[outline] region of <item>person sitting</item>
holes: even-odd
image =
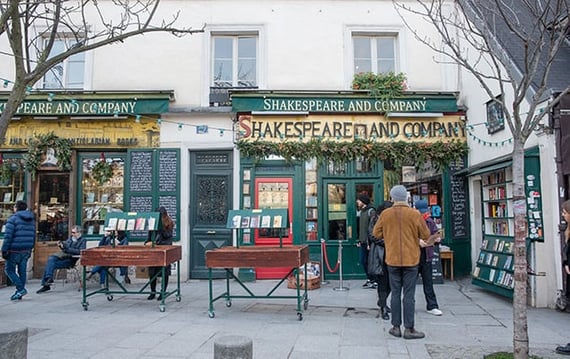
[[[51,290],[51,285],[54,281],[53,276],[55,269],[64,268],[69,268],[73,267],[79,258],[81,251],[86,248],[86,240],[82,236],[82,228],[78,224],[71,227],[71,234],[70,238],[63,242],[59,240],[58,245],[61,251],[49,256],[43,276],[41,284],[42,286],[36,293],[42,293]]]
[[[94,266],[91,270],[87,280],[90,280],[95,274],[99,273],[99,282],[102,289],[105,286],[106,276],[105,266]],[[106,229],[104,235],[98,243],[98,247],[105,246],[111,246],[113,239],[113,234],[111,229]]]

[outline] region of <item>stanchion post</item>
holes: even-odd
[[[338,252],[339,270],[339,287],[332,288],[334,289],[332,290],[341,291],[346,291],[350,289],[348,288],[343,286],[343,277],[342,258],[342,240],[338,240],[339,246]]]
[[[324,259],[323,246],[325,242],[324,238],[321,238],[321,245],[320,262],[320,266],[321,284],[324,285],[329,283],[329,282],[325,280],[325,273],[324,275],[325,269],[325,264]]]

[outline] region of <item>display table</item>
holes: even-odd
[[[81,264],[83,267],[83,283],[86,283],[87,271],[86,266],[104,266],[107,274],[107,280],[104,287],[89,293],[87,291],[87,286],[83,284],[83,299],[82,303],[84,310],[88,309],[87,297],[97,294],[106,294],[109,301],[113,301],[113,294],[151,294],[151,290],[146,290],[152,280],[160,276],[165,277],[166,273],[166,266],[176,262],[176,288],[168,293],[164,287],[164,281],[161,281],[161,290],[156,294],[160,294],[162,298],[159,307],[161,312],[165,312],[165,299],[172,294],[176,294],[176,301],[181,301],[180,290],[180,268],[179,263],[181,259],[181,246],[161,245],[156,247],[144,246],[121,246],[111,247],[109,246],[86,249],[81,251]],[[123,267],[126,266],[155,267],[162,267],[162,270],[146,282],[142,288],[137,291],[130,291],[117,280],[113,273],[108,270],[109,267]],[[118,285],[118,289],[112,291],[109,287],[109,282],[113,282]]]
[[[214,308],[214,302],[222,298],[226,300],[226,306],[231,308],[231,298],[268,298],[281,299],[288,298],[297,300],[297,313],[299,320],[302,320],[302,314],[303,308],[307,309],[308,304],[307,283],[307,277],[305,276],[304,290],[302,294],[299,279],[299,267],[304,266],[306,273],[306,264],[309,260],[309,249],[307,245],[301,246],[262,246],[232,247],[224,247],[212,250],[206,251],[206,265],[209,269],[209,309],[208,313],[211,319],[215,317]],[[288,267],[292,269],[265,295],[262,296],[256,295],[236,276],[232,273],[234,268],[249,268],[252,267]],[[226,291],[218,296],[214,297],[213,293],[212,278],[212,268],[221,268],[225,269],[226,277]],[[296,296],[273,295],[277,288],[292,274],[296,277]],[[230,292],[230,278],[233,278],[249,295],[232,295]]]

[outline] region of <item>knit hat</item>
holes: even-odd
[[[428,204],[426,200],[417,200],[415,203],[415,207],[421,214],[428,212]]]
[[[391,189],[390,194],[391,198],[395,201],[406,201],[408,197],[408,194],[406,188],[402,185],[396,185]]]
[[[368,195],[364,193],[360,194],[359,194],[357,198],[359,200],[366,205],[369,205],[370,203],[370,199]]]

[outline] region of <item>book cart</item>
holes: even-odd
[[[180,288],[180,271],[181,247],[172,245],[155,246],[155,234],[152,235],[152,246],[120,246],[112,245],[81,250],[81,263],[83,267],[82,278],[84,284],[82,302],[84,310],[88,310],[89,303],[86,298],[98,294],[105,294],[108,301],[112,301],[115,294],[130,294],[147,295],[153,293],[147,289],[152,281],[160,276],[165,279],[168,264],[176,263],[176,288],[168,292],[162,279],[159,293],[161,297],[159,308],[161,312],[165,312],[165,298],[175,294],[177,302],[181,301]],[[150,231],[157,231],[159,224],[160,216],[158,212],[140,212],[138,213],[109,213],[105,221],[106,229],[116,231],[123,230],[131,233],[144,234]],[[150,267],[162,267],[161,271],[151,278],[137,291],[130,290],[121,283],[109,269],[111,267],[123,267],[125,266]],[[107,277],[104,287],[91,292],[87,291],[86,281],[87,273],[87,267],[95,265],[104,266]],[[109,285],[112,282],[118,286],[112,290]]]
[[[228,246],[206,251],[206,265],[209,271],[209,307],[208,314],[210,318],[215,318],[214,304],[217,300],[224,299],[227,307],[231,307],[231,299],[263,298],[286,299],[295,299],[297,303],[297,316],[300,321],[303,317],[303,309],[307,309],[308,305],[307,282],[307,276],[304,276],[305,284],[302,292],[300,283],[299,267],[303,266],[306,273],[306,264],[309,260],[309,250],[308,246],[287,245],[283,247],[282,240],[281,234],[279,246],[239,246],[239,237],[236,246]],[[287,209],[252,209],[250,210],[230,210],[228,218],[227,227],[238,231],[246,228],[255,229],[276,229],[287,230],[289,221]],[[234,268],[250,268],[253,267],[287,267],[291,268],[286,275],[281,278],[277,284],[264,295],[255,295],[233,272]],[[225,291],[214,297],[212,278],[212,268],[221,268],[225,270],[226,278]],[[296,295],[274,295],[275,291],[284,283],[292,273],[296,279]],[[242,295],[236,295],[231,293],[230,279],[234,279],[248,294]]]

